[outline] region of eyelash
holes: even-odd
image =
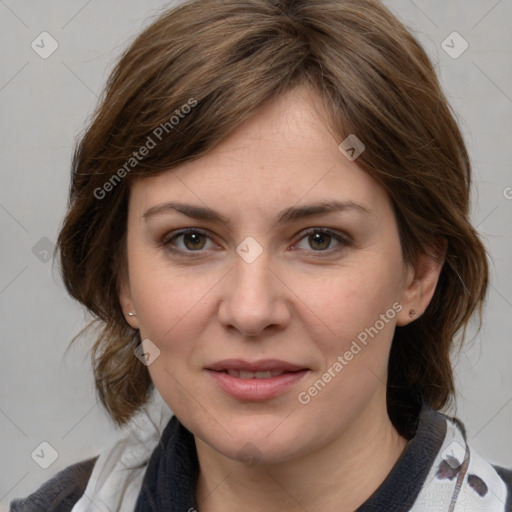
[[[178,249],[172,246],[173,241],[188,234],[198,234],[211,239],[207,231],[197,228],[188,228],[173,232],[169,232],[163,239],[161,244],[173,253],[187,257],[199,257],[203,256],[204,252],[202,249],[196,251],[190,250]],[[340,245],[334,248],[323,250],[310,250],[320,257],[324,255],[330,255],[352,245],[352,241],[346,236],[344,236],[337,232],[324,228],[307,228],[302,234],[302,235],[296,243],[298,243],[312,234],[321,233],[329,236],[340,243]]]

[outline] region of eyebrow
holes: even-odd
[[[278,218],[278,224],[300,220],[327,214],[334,212],[340,212],[350,210],[358,211],[366,215],[372,215],[372,211],[367,207],[359,203],[352,201],[342,201],[330,200],[298,206],[293,206],[286,208],[279,213]],[[168,213],[175,211],[191,218],[207,221],[215,221],[226,225],[230,224],[229,220],[224,216],[208,207],[177,202],[167,202],[149,208],[142,216],[143,220],[158,215]]]

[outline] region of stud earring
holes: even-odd
[[[135,317],[136,316],[135,313],[131,312],[128,312],[128,316]]]
[[[412,310],[409,311],[409,317],[412,318],[416,315],[416,311],[412,309]]]

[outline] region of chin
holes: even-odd
[[[219,453],[230,459],[239,461],[250,467],[259,464],[276,464],[292,459],[298,455],[298,451],[304,450],[304,437],[300,430],[295,434],[290,429],[291,425],[279,425],[282,419],[273,418],[267,421],[261,421],[252,417],[248,417],[242,422],[230,423],[229,433],[219,426],[214,433],[210,430],[206,432],[201,429],[197,430],[197,436],[205,443]]]

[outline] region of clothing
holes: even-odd
[[[65,468],[48,481],[35,492],[28,497],[22,500],[13,500],[10,505],[10,511],[37,512],[67,512],[71,510],[74,505],[82,496],[95,463],[98,457],[95,457],[72,465]]]
[[[129,425],[129,433],[98,457],[68,467],[27,498],[11,502],[11,512],[98,512],[184,512],[198,510],[195,498],[195,484],[198,471],[198,462],[193,436],[170,411],[156,391],[151,402]],[[512,512],[512,471],[491,465],[467,445],[463,426],[457,421],[425,407],[421,411],[416,433],[386,479],[356,512]],[[90,478],[84,478],[91,469]]]

